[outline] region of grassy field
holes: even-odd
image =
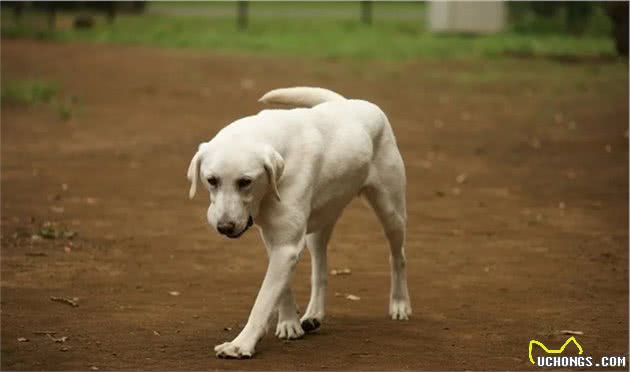
[[[525,17],[503,33],[484,36],[456,35],[437,35],[426,32],[423,19],[424,5],[420,3],[375,3],[373,25],[363,25],[359,19],[359,6],[355,3],[253,3],[250,9],[251,19],[247,30],[239,31],[236,26],[234,3],[153,3],[145,15],[119,15],[113,24],[107,24],[102,16],[98,16],[95,27],[88,30],[76,30],[71,27],[73,14],[65,13],[58,15],[56,30],[47,30],[44,16],[30,14],[18,25],[7,10],[2,14],[2,37],[32,37],[64,41],[74,40],[92,42],[186,48],[198,48],[222,51],[236,51],[332,58],[362,58],[392,60],[401,60],[425,57],[455,57],[460,58],[486,56],[494,57],[508,55],[543,57],[565,57],[576,58],[610,56],[615,55],[613,42],[607,35],[608,25],[600,12],[595,15],[585,35],[573,36],[559,32],[553,20],[542,22]],[[527,32],[540,30],[544,32]]]

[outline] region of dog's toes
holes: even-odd
[[[215,346],[214,350],[218,358],[231,359],[248,359],[252,357],[254,353],[254,349],[246,347],[239,345],[234,342],[225,342],[225,343]]]
[[[319,328],[321,324],[319,320],[315,318],[310,318],[302,320],[301,325],[302,329],[306,332],[311,332],[315,331]]]
[[[278,338],[285,339],[299,339],[304,335],[304,331],[301,327],[299,322],[296,320],[294,321],[282,321],[278,323],[275,334]]]
[[[411,306],[408,299],[401,300],[392,300],[390,304],[390,309],[389,314],[393,320],[408,320],[412,312]]]

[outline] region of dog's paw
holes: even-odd
[[[222,344],[215,346],[214,350],[217,357],[221,358],[244,359],[248,359],[253,356],[255,351],[253,347],[247,347],[236,342],[232,341],[233,342],[226,342]]]
[[[390,302],[389,314],[393,320],[408,320],[410,315],[412,314],[412,309],[410,303],[408,299],[392,299]]]
[[[317,330],[318,330],[321,325],[321,321],[319,319],[315,318],[308,317],[303,317],[301,321],[301,328],[306,332],[313,332]]]
[[[296,339],[300,338],[304,335],[304,331],[301,326],[298,320],[291,320],[279,321],[277,325],[275,334],[278,338],[285,339]]]

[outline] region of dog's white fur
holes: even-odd
[[[214,347],[218,357],[248,358],[254,354],[256,342],[263,336],[274,310],[278,311],[277,337],[290,339],[302,337],[304,330],[316,330],[324,316],[325,293],[327,282],[326,248],[336,221],[347,204],[357,195],[363,195],[375,211],[383,227],[390,246],[391,286],[389,313],[393,319],[406,320],[411,313],[406,277],[404,247],[406,218],[404,165],[391,127],[385,114],[375,105],[367,101],[347,99],[336,93],[322,88],[296,87],[274,90],[264,95],[260,102],[308,107],[304,108],[264,110],[257,114],[236,121],[222,129],[211,141],[200,145],[189,166],[188,177],[191,181],[190,198],[195,195],[198,180],[210,191],[208,222],[215,227],[222,223],[232,222],[235,236],[246,231],[251,216],[260,230],[269,258],[268,269],[247,323],[236,339]],[[307,309],[300,320],[289,284],[292,271],[305,245],[312,256],[311,296]],[[240,180],[244,178],[252,182],[247,185]],[[212,186],[207,181],[212,178],[216,185]]]

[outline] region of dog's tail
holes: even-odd
[[[339,94],[327,89],[311,87],[293,87],[289,88],[281,88],[270,91],[260,98],[259,101],[268,104],[278,104],[302,107],[312,107],[325,102],[339,100],[345,100],[345,98]]]

